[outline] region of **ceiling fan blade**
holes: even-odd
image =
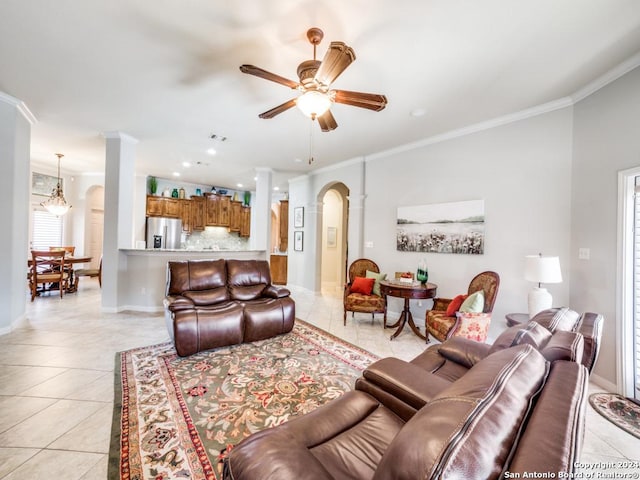
[[[386,96],[377,94],[339,90],[332,90],[335,102],[376,111],[380,111],[384,109],[387,103]]]
[[[327,51],[315,76],[315,80],[322,85],[328,87],[356,58],[353,49],[342,42],[332,42]]]
[[[299,83],[292,80],[288,79],[267,71],[258,67],[251,65],[244,64],[240,66],[240,70],[244,73],[252,75],[284,85],[293,89],[297,89],[300,85]]]
[[[263,119],[269,119],[295,106],[296,104],[296,99],[292,99],[288,101],[263,113],[259,114],[259,117]]]
[[[323,132],[328,132],[337,128],[338,126],[337,122],[332,114],[331,110],[327,110],[325,113],[317,117],[317,120]]]

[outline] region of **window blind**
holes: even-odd
[[[33,213],[33,223],[31,245],[33,250],[48,250],[50,246],[62,246],[62,225],[63,227],[62,217],[58,217],[44,210],[39,210],[35,209]]]

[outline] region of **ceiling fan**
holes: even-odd
[[[331,84],[355,59],[355,54],[352,48],[341,42],[332,42],[322,61],[316,60],[316,47],[322,41],[324,34],[320,28],[314,27],[307,30],[307,38],[313,46],[314,56],[313,60],[303,61],[297,68],[299,82],[294,81],[272,73],[253,65],[241,65],[240,70],[245,73],[278,83],[299,91],[301,95],[269,110],[260,114],[260,118],[269,119],[295,106],[313,120],[317,120],[323,132],[327,132],[335,129],[338,125],[330,109],[334,102],[377,111],[384,109],[388,101],[384,95],[332,89]]]

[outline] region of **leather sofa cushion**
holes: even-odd
[[[249,480],[296,480],[311,478],[320,480],[339,479],[343,480],[371,478],[383,454],[404,423],[395,415],[372,397],[360,391],[351,391],[329,403],[279,426],[253,434],[231,450],[225,465],[225,478]]]
[[[183,293],[184,296],[192,301],[195,306],[199,306],[214,305],[219,303],[228,301],[229,297],[228,292],[225,286],[221,287],[204,290],[187,291]]]
[[[525,327],[518,331],[512,343],[512,346],[523,344],[527,344],[530,345],[538,350],[541,350],[548,343],[552,336],[552,334],[549,330],[532,320]]]
[[[543,385],[547,374],[547,363],[540,353],[529,345],[522,345],[500,351],[487,357],[470,369],[467,374],[439,394],[419,411],[407,422],[386,451],[374,476],[374,480],[408,480],[418,478],[463,478],[467,480],[498,478],[509,456],[534,397]]]
[[[251,342],[261,340],[285,333],[289,331],[293,328],[295,305],[294,301],[289,297],[274,299],[261,299],[244,303],[244,333],[243,342]]]
[[[576,461],[580,459],[580,452],[584,430],[584,420],[586,412],[586,396],[588,392],[588,372],[582,364],[566,361],[552,362],[549,376],[529,418],[527,427],[519,441],[508,471],[515,474],[510,478],[526,478],[523,472],[536,472],[542,475],[548,472],[554,474],[545,478],[558,478],[558,472],[572,472]]]
[[[580,363],[582,360],[584,349],[584,337],[579,333],[567,331],[557,331],[541,351],[542,355],[549,361],[563,360],[572,361]]]
[[[264,260],[227,260],[228,278],[228,286],[231,299],[243,301],[252,300],[260,297],[267,286],[271,284],[270,270],[268,262]]]
[[[217,260],[206,260],[172,261],[168,262],[169,275],[166,295],[181,295],[187,291],[205,290],[223,287],[225,287],[226,277],[226,267],[224,258]]]
[[[439,346],[439,352],[442,356],[451,361],[464,366],[469,369],[488,355],[490,345],[472,340],[462,337],[452,337]]]
[[[553,308],[541,311],[531,319],[535,321],[553,333],[556,331],[570,331],[574,329],[580,317],[578,313],[566,307],[560,308]]]

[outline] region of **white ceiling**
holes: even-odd
[[[242,1],[184,0],[1,0],[0,5],[0,90],[24,102],[38,120],[32,130],[32,163],[56,165],[55,151],[64,153],[63,170],[73,173],[104,171],[104,132],[120,131],[137,139],[137,172],[168,178],[176,170],[184,181],[232,187],[239,181],[252,188],[255,167],[272,167],[277,173],[274,179],[286,189],[286,179],[340,161],[385,150],[566,97],[640,51],[640,1],[636,0],[342,0],[246,0]],[[331,108],[340,128],[324,134],[295,108],[267,121],[257,115],[295,96],[296,92],[278,84],[240,73],[238,66],[247,62],[296,81],[297,64],[312,57],[312,48],[305,38],[307,28],[320,26],[326,34],[317,54],[321,59],[330,41],[341,40],[354,49],[357,59],[333,84],[334,88],[386,94],[389,104],[381,113],[337,104]],[[311,133],[315,162],[308,166]],[[227,137],[224,143],[209,139],[213,133]],[[219,153],[212,158],[204,151],[213,146]],[[423,117],[410,116],[414,109],[424,109]],[[190,161],[194,166],[185,169],[181,162]]]

